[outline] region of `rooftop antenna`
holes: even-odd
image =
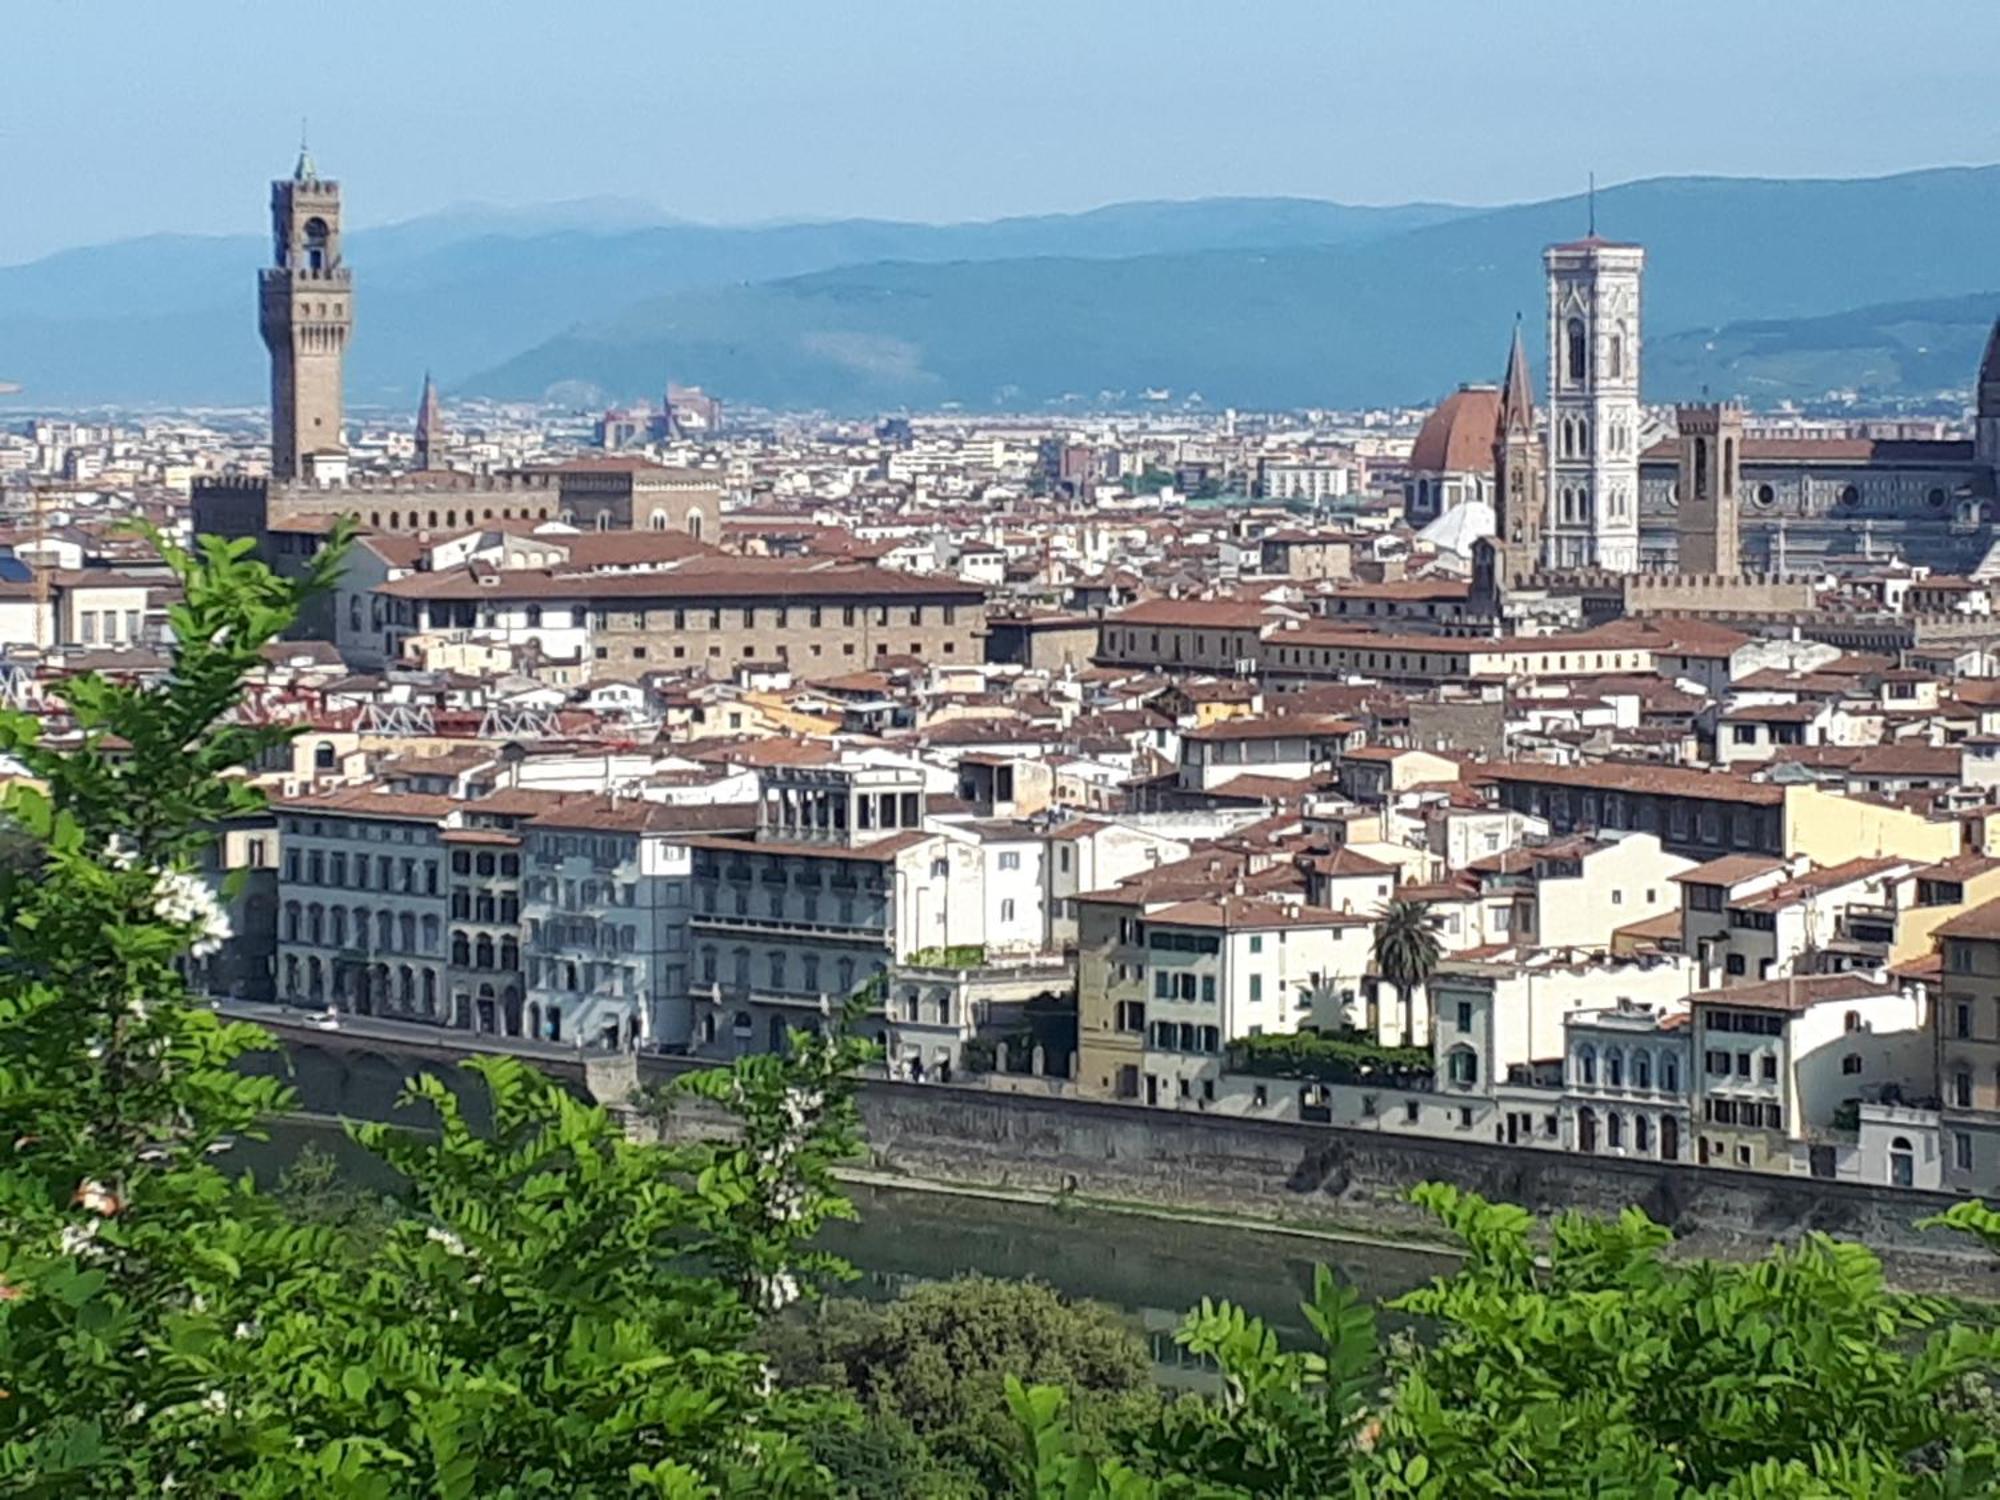
[[[1587,208],[1589,237],[1595,238],[1596,234],[1595,209],[1595,175],[1593,169],[1588,176]]]

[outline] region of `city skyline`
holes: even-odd
[[[529,206],[603,197],[702,222],[743,223],[871,216],[942,223],[1081,210],[1113,202],[1239,195],[1489,205],[1575,194],[1591,170],[1602,184],[1661,176],[1867,176],[2000,159],[2000,111],[1987,104],[1974,61],[2000,39],[2000,13],[1953,3],[1901,14],[1892,38],[1857,4],[1822,5],[1803,28],[1793,12],[1682,6],[1665,30],[1646,15],[1552,2],[1533,19],[1443,0],[1382,15],[1288,4],[1266,7],[1231,70],[1198,69],[1218,40],[1207,12],[1181,6],[1099,5],[1080,15],[1045,5],[930,10],[901,2],[874,7],[864,23],[774,4],[680,13],[614,3],[593,9],[594,26],[550,34],[534,11],[512,4],[408,12],[368,0],[310,36],[332,50],[335,72],[300,46],[295,16],[197,1],[167,16],[129,6],[115,32],[95,13],[45,6],[13,22],[24,56],[37,57],[0,107],[0,193],[30,209],[0,223],[0,265],[83,244],[155,233],[255,233],[240,184],[266,179],[292,148],[303,115],[328,172],[357,183],[356,227],[398,222],[467,203]],[[197,75],[228,80],[210,94],[187,87]],[[409,58],[421,59],[423,87],[411,88]]]

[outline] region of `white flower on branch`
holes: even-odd
[[[798,1300],[801,1294],[798,1280],[789,1272],[781,1270],[770,1274],[757,1273],[753,1278],[753,1289],[756,1303],[768,1312],[777,1313]]]
[[[462,1239],[451,1231],[435,1225],[427,1227],[426,1237],[429,1241],[440,1244],[450,1253],[457,1256],[466,1256],[468,1252]]]
[[[209,884],[198,875],[188,871],[162,870],[157,875],[153,889],[153,913],[161,922],[193,933],[189,951],[195,958],[205,957],[217,952],[232,934],[229,918]]]

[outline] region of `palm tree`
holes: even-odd
[[[1438,965],[1442,952],[1436,935],[1437,919],[1427,902],[1391,898],[1379,913],[1374,932],[1372,959],[1376,973],[1396,986],[1402,1009],[1402,1046],[1413,1045],[1413,989],[1426,983]]]

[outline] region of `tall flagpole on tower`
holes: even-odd
[[[1596,234],[1595,215],[1595,177],[1593,169],[1588,176],[1587,207],[1589,237],[1594,238]]]

